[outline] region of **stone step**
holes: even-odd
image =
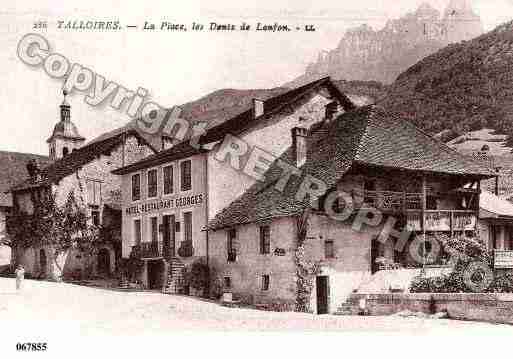
[[[184,273],[185,265],[180,259],[176,258],[172,258],[169,263],[168,275],[166,284],[163,290],[163,293],[170,294],[182,294],[184,291]]]

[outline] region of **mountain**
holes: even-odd
[[[399,112],[420,127],[433,134],[445,131],[445,141],[469,131],[490,128],[508,136],[508,145],[513,137],[513,21],[498,27],[494,30],[473,40],[451,45],[425,58],[401,74],[394,83],[387,88],[387,94],[377,102],[394,111]]]
[[[513,157],[511,151],[513,142],[513,20],[498,27],[492,31],[472,40],[450,45],[425,58],[401,74],[393,84],[387,87],[387,93],[376,102],[393,111],[399,113],[429,133],[434,134],[457,150],[467,155],[481,158],[484,152],[485,161],[494,168],[501,167],[499,189],[501,195],[513,196]],[[494,191],[493,180],[483,183],[484,188]]]
[[[317,61],[308,65],[304,74],[285,86],[291,87],[303,84],[318,78],[329,75],[334,79],[377,81],[387,84],[392,83],[399,74],[426,56],[431,54],[451,43],[468,40],[482,34],[483,30],[480,18],[473,11],[469,0],[451,0],[443,14],[427,3],[423,3],[415,12],[409,13],[398,19],[388,21],[383,29],[376,31],[366,24],[347,31],[335,49],[321,52],[318,56]]]

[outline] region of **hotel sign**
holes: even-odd
[[[513,268],[513,251],[505,250],[495,250],[494,255],[494,267],[498,269],[506,269]]]
[[[134,205],[126,208],[125,211],[126,215],[134,215],[153,212],[165,209],[174,209],[192,207],[199,206],[204,203],[204,193],[169,199],[162,199],[144,203]]]

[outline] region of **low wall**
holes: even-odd
[[[410,293],[408,294],[352,294],[348,301],[353,307],[358,307],[359,303],[362,298],[366,298],[366,307],[371,315],[388,315],[400,312],[406,310],[431,314],[435,312],[447,312],[450,319],[481,321],[513,324],[513,294],[482,294],[478,293],[466,294],[462,293],[450,294],[428,293],[418,294]]]

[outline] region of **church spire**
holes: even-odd
[[[68,94],[69,93],[65,90],[62,91],[63,95],[63,100],[61,106],[60,104],[61,114],[61,121],[64,122],[68,122],[71,120],[70,117],[70,111],[71,107],[68,102],[67,103],[66,97]]]

